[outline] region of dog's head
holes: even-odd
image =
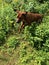
[[[18,12],[16,13],[18,13],[16,22],[19,23],[25,19],[27,12],[16,11]]]

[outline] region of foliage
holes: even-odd
[[[13,0],[5,0],[1,2],[0,7],[0,52],[1,52],[0,54],[7,57],[7,54],[11,55],[10,56],[9,60],[6,61],[8,62],[4,65],[49,65],[49,0],[21,0],[23,1],[17,0],[19,1],[15,0],[17,1]],[[19,34],[18,31],[18,30],[21,25],[21,24],[22,23],[18,24],[16,22],[17,17],[16,19],[17,15],[17,14],[16,10],[18,10],[30,12],[44,14],[44,16],[41,22],[42,23],[38,23],[34,22],[29,26],[25,26],[24,30],[23,28],[22,30]],[[4,63],[0,65],[2,65],[5,63],[3,62]],[[15,62],[10,62],[13,61]]]
[[[13,1],[11,0],[3,0],[7,3],[11,3]]]
[[[1,14],[0,18],[1,16],[0,21],[1,25],[0,23],[2,29],[6,32],[6,35],[14,26],[13,22],[14,23],[16,22],[14,22],[16,17],[11,5],[8,6],[7,4],[6,6],[2,6],[1,13]]]
[[[10,36],[7,41],[7,46],[10,48],[16,48],[19,44],[19,42],[16,38],[16,36]]]
[[[2,43],[5,43],[6,36],[4,31],[2,30],[0,30],[0,46],[4,44]]]

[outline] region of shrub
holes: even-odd
[[[28,5],[27,4],[25,10],[28,12],[35,12],[35,8],[33,7],[36,7],[38,3],[35,1],[36,2],[32,1],[34,2],[29,2]]]
[[[47,1],[45,0],[37,0],[39,1],[35,0],[29,0],[31,1],[27,0],[21,1],[20,0],[16,2],[17,1],[9,0],[4,0],[2,4],[0,4],[0,45],[1,53],[3,49],[3,55],[4,53],[7,54],[4,52],[8,52],[6,53],[10,52],[11,56],[13,54],[13,58],[15,55],[16,59],[15,60],[17,64],[15,65],[20,65],[18,64],[23,65],[49,65],[49,13],[48,15],[49,11],[48,8],[49,10],[49,4],[48,0]],[[24,30],[22,31],[24,32],[20,32],[20,34],[14,31],[17,31],[18,27],[18,25],[19,27],[21,23],[17,25],[17,23],[15,22],[17,14],[17,13],[13,11],[16,10],[14,11],[18,10],[30,12],[39,13],[44,14],[44,17],[40,24],[36,23],[33,22],[30,26],[25,26]],[[19,51],[15,53],[15,50]],[[42,3],[38,3],[41,1],[42,1]],[[10,60],[12,59],[13,60],[12,56]],[[2,44],[5,43],[4,45]],[[12,31],[12,35],[11,33]],[[6,44],[5,42],[6,40]],[[12,53],[14,52],[14,54]],[[17,55],[18,53],[18,57]],[[17,61],[18,59],[18,63]]]
[[[2,30],[0,30],[0,46],[4,44],[5,43],[6,35],[5,36],[6,33]]]
[[[47,0],[36,0],[40,3],[43,3],[49,1]]]
[[[41,49],[43,45],[42,40],[43,42],[43,39],[36,37],[35,36],[33,40],[34,44],[34,47],[39,50],[40,49]]]
[[[49,16],[48,16],[43,19],[43,23],[42,23],[38,26],[36,28],[35,35],[42,38],[46,38],[49,37],[48,34],[49,36]]]
[[[11,5],[8,6],[7,4],[5,7],[4,5],[1,11],[1,16],[2,14],[1,19],[2,22],[1,22],[3,30],[7,33],[12,29],[14,28],[14,25],[16,16],[13,10]],[[2,13],[3,10],[3,15]]]
[[[24,3],[28,2],[26,1],[28,0],[24,0]]]
[[[14,0],[3,0],[7,3],[10,3]]]
[[[49,39],[47,39],[44,45],[44,50],[47,52],[49,52]]]
[[[20,8],[22,4],[22,2],[21,4],[18,0],[17,2],[12,2],[11,5],[14,11],[16,10],[20,10]]]
[[[7,41],[7,44],[8,48],[14,48],[15,49],[19,44],[19,42],[16,38],[16,36],[10,36]]]
[[[15,18],[15,14],[13,10],[11,5],[7,6],[9,5],[5,6],[4,7],[3,15],[5,18],[6,19],[10,21],[13,21]]]
[[[47,11],[49,7],[49,5],[46,1],[44,4],[39,4],[38,2],[34,1],[32,2],[27,3],[29,4],[25,4],[21,5],[21,9],[28,12],[41,13],[45,14]]]

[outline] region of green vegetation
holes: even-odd
[[[23,1],[19,0],[0,0],[0,65],[49,65],[49,0],[21,0]],[[17,14],[18,13],[14,11],[15,9],[18,10],[24,11],[37,13],[44,14],[44,17],[40,24],[33,22],[30,26],[26,26],[19,34],[18,32],[19,27],[21,24],[20,22],[19,24],[15,22],[16,20]]]

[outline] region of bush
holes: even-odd
[[[43,23],[40,23],[42,24],[36,27],[35,35],[37,36],[45,39],[45,38],[49,37],[49,16],[48,16],[43,19]]]
[[[19,2],[12,2],[11,5],[14,11],[16,10],[20,10],[20,8],[22,4],[18,1]]]
[[[12,64],[11,60],[15,59],[13,60],[15,60],[14,63],[14,65],[16,61],[17,64],[15,65],[20,65],[18,64],[23,65],[49,65],[49,1],[47,0],[48,1],[44,0],[38,0],[39,1],[35,0],[26,0],[20,1],[20,0],[16,2],[15,0],[4,0],[3,3],[0,4],[0,51],[4,53],[2,54],[5,54],[6,57],[7,54],[5,53],[9,53],[8,52],[12,55],[9,61],[8,60],[9,64]],[[21,23],[17,25],[18,24],[14,21],[16,21],[17,13],[14,11],[18,10],[30,12],[44,14],[43,20],[42,20],[40,24],[38,23],[34,23],[36,22],[31,23],[31,25],[29,26],[25,26],[25,27],[22,32],[18,33],[17,32],[18,28],[19,29]],[[2,44],[5,43],[4,45]],[[17,51],[19,52],[14,52]],[[40,2],[42,1],[42,3]],[[18,59],[18,63],[17,61]]]
[[[4,44],[5,42],[6,37],[6,33],[2,30],[0,30],[0,46]]]
[[[47,52],[49,52],[49,39],[47,39],[44,45],[44,50]]]
[[[14,0],[3,0],[7,3],[10,3]]]
[[[40,3],[43,3],[49,1],[47,0],[36,0]]]
[[[10,36],[7,41],[7,44],[8,48],[14,48],[14,50],[17,46],[18,48],[19,42],[16,38],[16,36]]]
[[[0,20],[1,22],[2,29],[7,33],[13,29],[14,28],[14,24],[15,22],[16,16],[13,10],[11,5],[8,6],[7,4],[5,7],[4,5],[1,11],[1,15],[2,15]],[[2,13],[3,10],[3,15]]]

